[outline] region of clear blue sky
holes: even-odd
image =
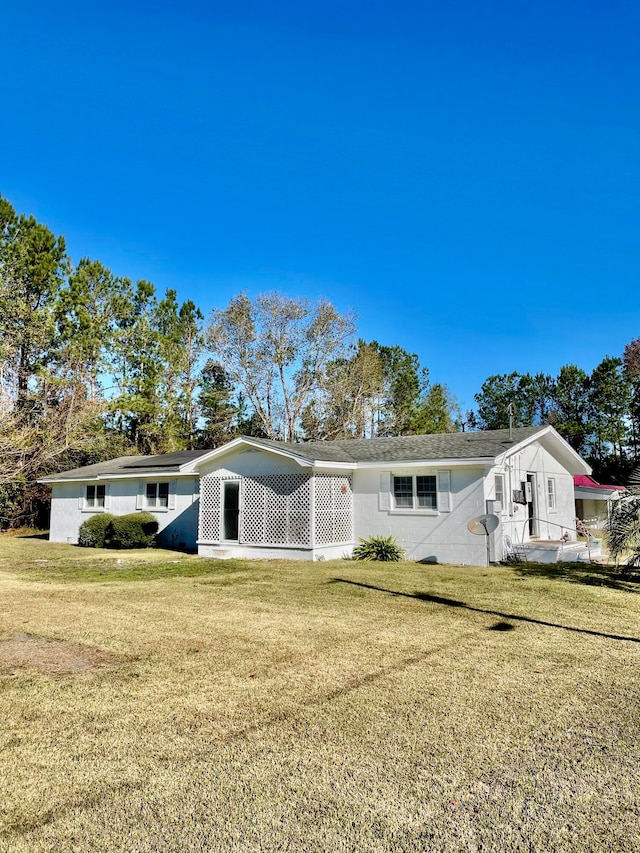
[[[3,3],[0,30],[2,80],[0,193],[66,237],[72,258],[97,257],[117,274],[152,280],[161,293],[170,286],[208,312],[244,288],[252,295],[271,289],[315,298],[321,295],[358,313],[360,335],[417,352],[434,380],[444,382],[467,408],[487,375],[511,370],[554,373],[572,361],[588,370],[640,334],[639,284],[640,166],[640,6],[636,0],[436,1],[230,0],[226,2],[45,2]]]

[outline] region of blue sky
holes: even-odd
[[[635,1],[447,2],[253,1],[34,3],[4,4],[0,28],[3,104],[0,116],[0,194],[65,236],[72,258],[96,257],[119,275],[152,280],[161,293],[170,286],[208,312],[243,289],[252,295],[273,289],[314,299],[321,296],[358,313],[360,336],[417,352],[434,380],[446,383],[465,409],[488,375],[512,370],[556,373],[565,362],[589,369],[640,335],[638,226],[640,222],[640,7]]]

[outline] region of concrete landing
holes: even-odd
[[[575,541],[566,543],[560,540],[544,540],[530,539],[524,546],[527,562],[552,563],[568,561],[585,562],[590,562],[602,556],[602,541],[598,539],[592,539],[589,548],[585,542]]]

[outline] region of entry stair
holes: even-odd
[[[524,542],[525,527],[522,532],[522,541],[514,543],[508,535],[503,538],[504,559],[508,561],[527,563],[583,562],[588,563],[603,557],[602,540],[593,536],[590,531],[583,529],[579,531],[571,530],[543,519],[527,519],[525,526],[531,521],[541,524],[558,527],[563,535],[557,539],[544,539],[532,537]],[[577,540],[578,532],[586,536],[584,540]]]

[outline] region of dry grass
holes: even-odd
[[[128,554],[86,551],[42,541],[2,537],[0,541],[0,641],[27,636],[48,653],[83,654],[101,663],[64,671],[24,656],[0,669],[0,848],[7,853],[50,851],[416,851],[634,851],[640,849],[640,694],[640,596],[632,590],[558,574],[397,564],[216,563],[163,552]]]

